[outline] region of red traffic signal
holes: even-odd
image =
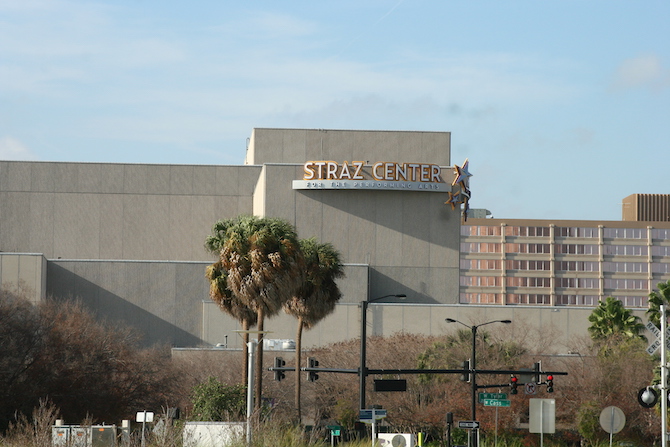
[[[518,378],[515,376],[511,376],[510,380],[511,394],[516,395],[514,394],[518,394],[517,385],[518,387]]]
[[[554,391],[553,384],[553,375],[548,375],[546,376],[547,382],[546,380],[547,387],[547,391],[548,393],[552,393]]]

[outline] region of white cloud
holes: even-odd
[[[662,62],[658,56],[650,54],[624,60],[618,68],[615,74],[613,88],[622,89],[641,87],[649,88],[655,90],[666,88],[670,85],[670,70],[662,66]]]
[[[0,139],[0,160],[36,160],[35,155],[22,143],[16,138],[6,136],[1,138]]]

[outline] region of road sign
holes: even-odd
[[[484,406],[503,407],[509,407],[511,406],[511,402],[510,400],[502,399],[484,399],[483,404],[484,402]]]
[[[458,428],[463,429],[479,429],[480,425],[480,421],[458,421]]]
[[[508,397],[507,393],[479,393],[479,403],[483,403],[485,399],[507,399]]]
[[[529,401],[529,433],[555,433],[555,399],[537,399],[531,398]]]
[[[365,422],[371,423],[374,420],[384,419],[387,415],[387,410],[383,409],[362,409],[359,413],[359,420]]]
[[[327,428],[331,431],[331,435],[334,436],[340,436],[341,434],[341,429],[342,427],[338,425],[333,425],[335,426],[327,426]]]
[[[599,420],[601,426],[607,433],[614,434],[620,432],[624,428],[626,420],[625,416],[623,412],[620,408],[614,406],[610,406],[603,409],[600,415]]]
[[[528,382],[530,383],[525,383],[524,387],[525,391],[525,394],[529,395],[533,395],[536,394],[537,388],[536,389],[537,385],[535,382]]]

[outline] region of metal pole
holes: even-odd
[[[476,379],[476,343],[477,325],[473,325],[471,328],[472,334],[472,347],[470,367],[471,371],[471,420],[476,421],[477,388]],[[478,447],[478,437],[476,434],[477,429],[470,430],[473,432],[472,441],[471,445],[474,447]]]
[[[667,376],[668,372],[667,363],[667,339],[666,332],[667,328],[666,313],[666,307],[664,304],[660,306],[661,319],[660,317],[661,325],[661,411],[662,447],[667,447],[667,428],[668,406],[668,399]]]
[[[254,375],[255,371],[254,364],[255,352],[257,344],[257,340],[252,340],[247,343],[248,353],[248,372],[247,395],[247,412],[246,414],[247,418],[246,435],[247,445],[251,446],[252,438],[252,422],[254,407],[254,389],[255,377]]]
[[[360,347],[359,383],[359,409],[366,409],[366,399],[365,392],[367,371],[366,364],[366,343],[367,313],[368,301],[361,301],[360,305],[361,309]]]

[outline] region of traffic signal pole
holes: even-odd
[[[661,316],[660,320],[661,324],[661,365],[660,369],[661,379],[661,413],[662,447],[667,447],[667,440],[668,436],[667,429],[668,405],[668,399],[667,376],[668,372],[667,363],[667,337],[666,332],[667,328],[666,313],[666,307],[664,304],[660,306],[660,312]]]

